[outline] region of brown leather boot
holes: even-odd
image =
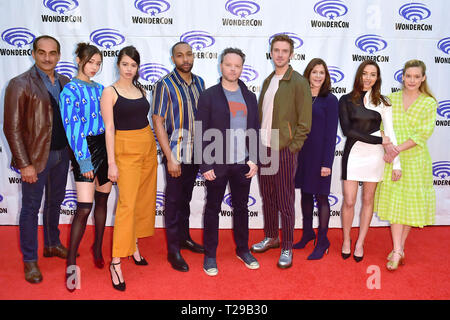
[[[53,257],[55,256],[64,259],[66,259],[68,254],[68,249],[66,248],[61,244],[60,245],[53,247],[44,247],[44,251],[43,253],[44,257]]]
[[[24,262],[24,264],[25,280],[31,283],[37,283],[41,282],[43,278],[37,263],[36,261],[33,262]]]

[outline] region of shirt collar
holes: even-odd
[[[183,83],[188,86],[190,85],[184,80],[176,69],[175,67],[173,71],[174,75],[174,76],[179,85],[182,85]],[[195,75],[192,72],[191,74],[192,80],[191,85],[195,83],[196,83],[197,80]]]
[[[51,82],[49,76],[43,71],[35,64],[36,69],[38,72],[40,76],[43,80],[45,79]],[[55,82],[58,81],[59,81],[59,77],[57,72],[55,70],[54,73]]]

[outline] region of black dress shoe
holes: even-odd
[[[173,268],[178,271],[185,272],[189,271],[189,268],[187,264],[179,252],[177,253],[168,253],[168,260]]]
[[[186,239],[188,240],[182,241],[180,243],[180,249],[187,249],[193,252],[198,253],[204,253],[204,247],[196,243],[191,239]]]
[[[37,264],[37,262],[24,262],[24,264],[25,280],[31,283],[37,283],[41,282],[43,278],[39,268]]]

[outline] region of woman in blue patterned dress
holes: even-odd
[[[70,280],[76,279],[76,258],[79,245],[83,236],[90,212],[95,201],[94,217],[95,221],[95,240],[91,249],[94,257],[94,265],[99,268],[104,268],[104,260],[102,256],[102,242],[107,213],[107,201],[112,185],[108,178],[108,166],[105,139],[104,125],[100,110],[100,100],[104,87],[90,79],[98,73],[102,63],[102,55],[97,47],[84,43],[78,43],[76,51],[76,61],[78,65],[78,74],[63,89],[60,95],[60,103],[61,115],[67,138],[73,152],[72,164],[77,193],[77,209],[72,222],[66,274],[68,280],[66,284],[69,291],[73,291],[74,285]]]

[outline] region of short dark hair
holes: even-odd
[[[309,82],[310,75],[315,66],[320,65],[324,66],[325,72],[325,79],[319,91],[319,96],[324,97],[328,95],[330,93],[331,89],[331,80],[327,65],[323,59],[317,58],[313,58],[308,64],[304,71],[303,75],[308,81]]]
[[[171,50],[171,54],[172,56],[174,55],[174,51],[177,46],[183,44],[185,44],[189,46],[190,47],[192,46],[188,43],[184,41],[180,41],[176,43],[172,46]]]
[[[56,42],[57,46],[57,51],[59,55],[60,51],[60,44],[58,40],[51,36],[47,35],[43,35],[38,37],[33,41],[33,51],[36,52],[37,48],[38,41],[42,39],[50,39]]]
[[[237,48],[231,48],[231,47],[223,50],[220,57],[220,63],[224,63],[223,62],[225,55],[233,53],[239,55],[242,59],[242,64],[244,64],[245,60],[245,55],[242,51],[241,49]]]

